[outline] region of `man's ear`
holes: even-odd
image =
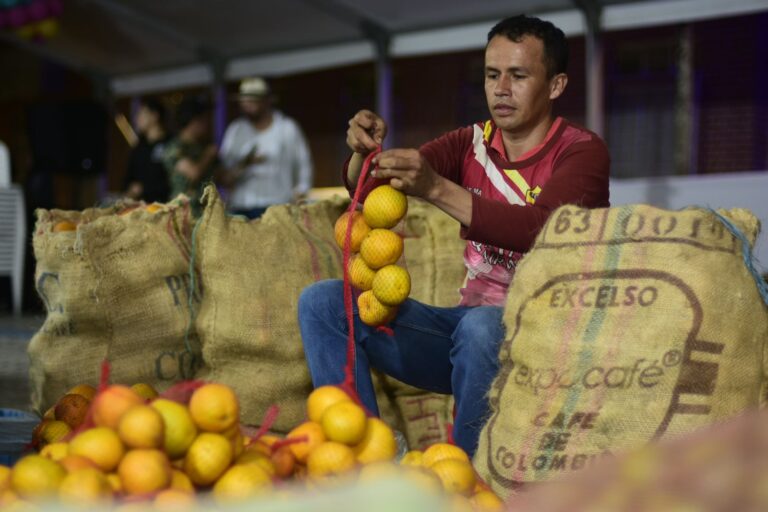
[[[554,76],[550,81],[550,90],[549,99],[554,100],[558,98],[564,91],[566,87],[568,82],[568,78],[565,73],[561,73]]]

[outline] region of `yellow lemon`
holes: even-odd
[[[131,386],[131,389],[135,392],[141,397],[146,400],[152,400],[158,397],[158,393],[156,389],[150,385],[146,383],[136,383]]]
[[[350,236],[350,252],[359,252],[362,241],[371,229],[366,223],[361,212],[355,211],[350,214],[350,212],[346,212],[341,215],[336,222],[334,228],[334,237],[339,248],[344,249],[344,244],[347,227],[351,217],[352,226]]]
[[[41,449],[40,454],[45,457],[58,462],[65,458],[68,454],[68,443],[64,442],[56,442],[47,445]]]
[[[406,453],[400,461],[400,464],[406,466],[412,466],[416,467],[423,466],[423,452],[418,450],[411,450]]]
[[[355,468],[356,464],[356,459],[352,448],[344,444],[333,441],[327,441],[322,443],[310,452],[307,459],[307,471],[309,476],[314,478],[345,474]]]
[[[255,464],[233,465],[217,480],[213,487],[213,496],[219,502],[226,502],[241,501],[250,498],[266,490],[271,488],[271,476],[261,467]]]
[[[424,466],[430,467],[437,462],[446,459],[455,459],[467,462],[470,462],[468,455],[459,447],[455,445],[447,443],[435,443],[424,450],[422,461]]]
[[[372,269],[376,270],[385,266],[396,263],[402,254],[404,246],[402,237],[394,232],[387,229],[374,229],[363,239],[360,250],[360,255],[368,266]]]
[[[16,462],[11,471],[10,480],[13,488],[21,497],[31,499],[46,499],[54,495],[66,475],[66,471],[59,463],[38,455],[28,455]]]
[[[362,464],[369,464],[375,462],[393,460],[397,452],[397,442],[391,428],[379,418],[372,417],[367,419],[367,424],[365,433],[363,439],[354,448],[357,461]]]
[[[407,199],[404,193],[387,184],[377,187],[368,194],[363,204],[363,215],[367,224],[373,228],[392,228],[404,217],[407,212]]]
[[[472,466],[469,462],[451,458],[438,461],[429,467],[441,480],[446,491],[461,494],[467,494],[471,492],[475,485],[476,479],[475,473]]]
[[[150,405],[160,413],[163,419],[165,425],[163,446],[165,451],[171,459],[176,459],[183,456],[196,437],[198,430],[187,408],[183,405],[177,402],[170,400],[161,398],[153,401]]]
[[[329,440],[349,445],[354,445],[360,442],[365,434],[367,423],[366,415],[362,407],[350,400],[345,400],[332,405],[326,409],[321,418],[321,425],[326,438]]]
[[[124,453],[124,447],[119,437],[115,431],[106,427],[96,427],[84,431],[75,436],[69,443],[69,454],[82,456],[94,462],[102,471],[107,472],[111,471],[116,468]]]
[[[85,467],[68,473],[61,483],[58,490],[58,496],[62,503],[81,507],[85,505],[92,506],[107,506],[112,502],[113,491],[106,477],[102,472],[95,468],[89,468]]]
[[[358,309],[358,313],[362,322],[370,326],[377,326],[384,325],[392,321],[395,317],[397,313],[397,306],[388,306],[383,304],[376,298],[370,289],[360,294],[357,299]]]
[[[156,409],[146,405],[136,405],[127,410],[120,420],[118,424],[117,432],[120,438],[127,447],[134,448],[162,448],[164,443],[165,435],[165,424],[162,416]]]
[[[208,383],[195,390],[190,399],[189,410],[194,422],[201,430],[209,432],[222,432],[236,425],[239,421],[239,403],[233,390],[227,385],[216,383]]]
[[[350,283],[356,288],[362,291],[370,290],[375,276],[376,272],[368,266],[359,254],[356,254],[351,257],[348,264],[348,272]]]
[[[193,442],[189,448],[184,460],[184,470],[194,484],[203,486],[210,485],[218,479],[230,465],[233,457],[233,451],[231,441],[220,434],[202,432]]]
[[[411,289],[411,279],[408,271],[404,268],[397,265],[387,265],[376,272],[372,282],[371,290],[376,298],[383,304],[390,306],[397,306],[407,299]]]
[[[309,420],[319,423],[321,421],[323,413],[331,406],[342,401],[352,401],[347,393],[339,387],[334,385],[324,385],[313,390],[309,395],[307,399],[307,412]]]

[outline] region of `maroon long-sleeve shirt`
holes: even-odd
[[[461,305],[502,305],[517,263],[529,249],[552,211],[563,204],[573,204],[590,208],[609,207],[609,155],[604,143],[597,135],[562,118],[556,118],[543,143],[514,162],[507,161],[500,134],[491,120],[455,130],[423,145],[419,150],[437,173],[469,190],[473,195],[471,225],[461,227],[461,236],[467,240],[464,258],[467,269],[467,279],[462,294]],[[368,179],[361,194],[362,198],[382,181]]]

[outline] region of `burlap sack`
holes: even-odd
[[[191,328],[188,300],[200,301],[200,291],[190,294],[189,273],[191,224],[189,206],[185,199],[179,199],[152,213],[137,205],[125,209],[123,204],[108,208],[72,212],[38,210],[33,245],[37,262],[35,278],[38,293],[47,310],[46,321],[31,341],[29,348],[32,403],[39,412],[44,411],[72,386],[82,383],[98,384],[102,360],[107,357],[111,364],[110,382],[128,384],[144,382],[162,390],[175,381],[191,378],[200,363],[199,350],[186,348],[196,343]],[[53,233],[53,226],[63,218],[78,223],[77,231]]]
[[[262,218],[254,221],[228,216],[215,188],[207,188],[204,197],[206,208],[195,236],[196,254],[206,293],[196,317],[196,330],[200,335],[205,366],[197,378],[226,383],[234,388],[241,400],[243,423],[259,425],[269,406],[276,403],[281,411],[272,428],[276,432],[287,432],[305,419],[305,400],[312,388],[301,342],[297,319],[297,302],[302,289],[321,279],[342,278],[342,254],[334,239],[334,223],[349,205],[349,199],[338,197],[303,206],[281,205],[270,208]],[[442,232],[448,222],[424,206],[415,206],[401,232],[406,241],[406,266],[411,270],[414,284],[421,298],[443,304],[451,301],[450,293],[456,294],[462,278],[461,270],[443,263],[443,252],[438,256],[435,244],[451,237]],[[373,376],[382,418],[391,425],[404,431],[408,440],[420,438],[419,430],[428,426],[424,418],[405,419],[415,415],[399,410],[397,397],[425,395],[422,391],[375,372]],[[455,245],[444,247],[445,258]],[[461,267],[461,249],[455,254]],[[458,240],[457,224],[452,235]]]
[[[521,262],[507,299],[504,320],[508,335],[499,354],[501,369],[490,390],[492,414],[482,431],[474,462],[481,475],[503,496],[522,484],[540,481],[589,466],[602,458],[660,439],[688,432],[757,405],[767,367],[768,312],[753,278],[745,266],[741,243],[711,211],[699,209],[669,211],[643,205],[589,211],[567,205],[555,211],[530,252]],[[753,244],[759,230],[757,219],[744,209],[722,212]]]

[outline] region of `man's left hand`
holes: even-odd
[[[406,194],[429,200],[435,194],[440,183],[443,178],[434,171],[431,166],[416,149],[390,149],[382,152],[374,158],[373,162],[377,167],[372,174],[375,178],[390,178],[390,185]]]

